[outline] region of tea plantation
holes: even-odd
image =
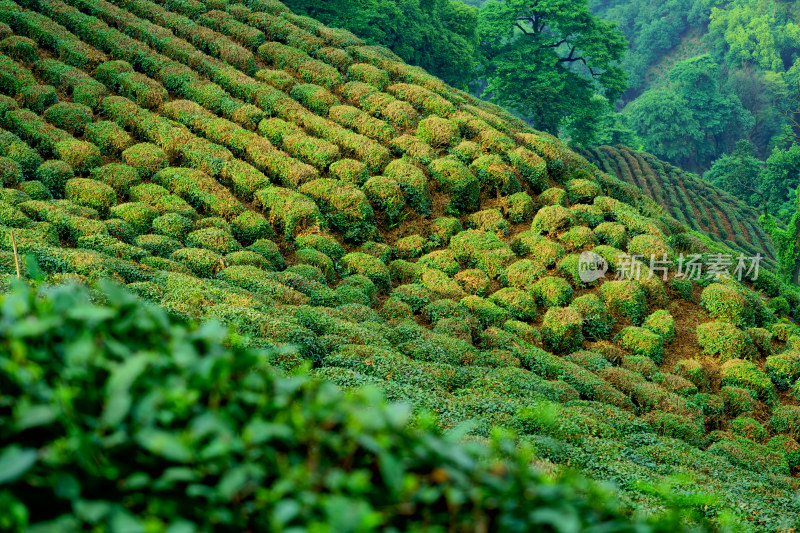
[[[758,249],[749,228],[750,247],[693,231],[638,188],[605,173],[551,136],[532,130],[511,114],[450,86],[349,33],[294,14],[276,0],[0,0],[0,267],[4,292],[0,311],[0,529],[42,531],[623,531],[674,530],[788,531],[800,526],[800,327],[800,293],[763,264],[756,280],[722,276],[678,277],[681,259],[690,255],[708,271],[725,255]],[[609,265],[605,275],[592,281],[583,276],[580,253],[591,251]],[[657,257],[666,272],[643,264],[636,279],[624,276],[633,256]],[[39,291],[16,286],[15,277],[36,281]],[[194,326],[212,320],[233,330],[229,337],[217,326]],[[409,409],[382,404],[373,390]],[[106,277],[139,299],[101,283]]]

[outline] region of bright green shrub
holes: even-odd
[[[36,177],[49,191],[54,198],[63,198],[66,183],[75,177],[72,169],[66,162],[59,160],[49,160],[40,165],[36,172]]]
[[[698,361],[694,359],[681,359],[676,364],[674,371],[676,374],[683,377],[695,385],[699,389],[707,389],[709,382],[708,376],[702,364]]]
[[[385,176],[396,181],[404,192],[407,204],[421,214],[426,215],[430,214],[431,202],[427,188],[427,179],[421,169],[407,161],[400,159],[396,159],[387,166],[384,171]]]
[[[533,320],[537,315],[535,298],[527,292],[519,289],[510,287],[506,287],[495,292],[489,297],[489,301],[509,311],[514,319],[525,321]]]
[[[647,329],[638,327],[626,327],[615,337],[622,348],[630,352],[635,355],[642,355],[650,358],[657,364],[661,364],[664,358],[663,339],[661,336]]]
[[[573,213],[569,210],[559,205],[552,205],[541,208],[534,217],[531,228],[531,231],[536,234],[540,234],[544,233],[551,234],[561,230],[567,229],[575,224],[575,218]]]
[[[457,157],[460,161],[466,165],[468,165],[483,154],[483,150],[479,144],[472,141],[462,141],[450,150],[450,153]]]
[[[800,437],[800,407],[793,405],[785,405],[774,408],[770,422],[770,427],[773,433],[781,434],[785,434],[796,440]]]
[[[412,263],[402,259],[398,259],[391,262],[389,266],[390,272],[390,277],[393,282],[400,284],[407,284],[419,281],[420,276],[418,264]]]
[[[69,102],[60,102],[49,107],[42,116],[50,123],[75,135],[79,136],[83,134],[84,130],[88,124],[92,123],[93,115],[92,110],[87,106],[81,104]]]
[[[268,239],[259,239],[247,247],[247,250],[251,251],[260,255],[269,263],[271,269],[279,271],[284,269],[286,265],[285,259],[276,243]]]
[[[393,251],[392,247],[385,243],[380,242],[370,241],[363,244],[358,251],[363,252],[374,257],[383,262],[387,263],[391,260]]]
[[[124,196],[128,194],[131,188],[137,185],[141,182],[141,178],[136,169],[125,164],[111,163],[94,169],[91,173],[91,178],[102,182],[109,186],[119,194]]]
[[[158,82],[141,73],[131,72],[126,72],[117,75],[115,80],[120,94],[136,102],[139,106],[149,109],[155,109],[168,100],[168,94],[165,88]]]
[[[573,309],[564,307],[551,307],[545,314],[541,329],[542,341],[547,348],[557,353],[568,353],[574,351],[580,347],[584,339],[582,331],[583,327],[583,321],[581,315]]]
[[[323,218],[317,205],[306,195],[280,187],[269,187],[255,193],[256,204],[262,206],[268,213],[268,219],[284,234],[284,238],[292,242],[296,235],[304,231],[319,230],[323,224]]]
[[[94,145],[87,142],[75,140],[64,140],[55,144],[55,154],[62,160],[71,166],[78,174],[86,174],[96,167],[100,166],[102,162],[100,150]]]
[[[488,292],[491,282],[488,275],[484,271],[477,269],[466,269],[456,274],[454,278],[462,289],[470,295],[483,296]]]
[[[600,243],[609,245],[620,249],[626,245],[627,241],[627,231],[624,225],[617,222],[604,222],[596,226],[594,230],[595,235]]]
[[[346,253],[343,247],[332,237],[324,235],[314,234],[308,234],[306,235],[301,235],[296,238],[296,243],[299,248],[309,248],[317,250],[331,258],[334,262],[338,262]]]
[[[524,180],[528,182],[535,190],[541,190],[546,186],[547,180],[547,172],[546,163],[540,156],[524,147],[520,147],[507,153],[510,162],[521,174]]]
[[[545,237],[530,231],[526,231],[518,234],[512,242],[511,246],[515,253],[521,256],[528,256],[532,259],[542,264],[546,267],[551,267],[555,266],[557,262],[565,256],[565,251],[563,246],[556,242],[552,241]]]
[[[754,363],[741,359],[731,359],[723,364],[720,369],[721,383],[724,386],[730,386],[743,388],[751,392],[754,396],[768,404],[774,403],[777,398],[773,385],[766,373],[758,368]]]
[[[719,355],[721,363],[731,359],[751,359],[755,354],[755,349],[749,336],[730,322],[724,321],[713,321],[698,325],[696,330],[698,343],[703,349],[703,353],[707,355]]]
[[[448,213],[461,214],[474,211],[478,208],[480,195],[480,181],[459,161],[453,157],[445,157],[433,161],[429,166],[431,177],[441,191],[447,194],[450,199],[447,208]]]
[[[110,187],[102,182],[91,179],[79,178],[72,178],[67,181],[64,186],[64,194],[66,199],[81,205],[95,209],[99,212],[104,215],[108,212],[110,208],[116,205],[117,201],[116,192]]]
[[[559,277],[549,276],[545,276],[534,283],[531,290],[538,304],[547,307],[560,307],[567,306],[571,303],[573,296],[573,289],[567,280]]]
[[[333,262],[330,257],[317,250],[309,248],[302,248],[297,250],[296,255],[296,262],[300,264],[307,264],[319,269],[321,273],[324,277],[324,281],[333,281],[335,278],[335,271]]]
[[[511,313],[493,302],[475,295],[469,295],[461,299],[459,303],[478,319],[483,327],[495,326],[499,326],[506,321],[512,318]]]
[[[784,456],[752,441],[739,437],[731,440],[721,440],[713,444],[708,448],[708,452],[723,457],[732,464],[756,472],[767,472],[774,475],[787,475],[789,471],[788,465]]]
[[[0,50],[4,54],[18,61],[29,63],[38,60],[38,47],[35,41],[26,37],[12,35],[4,38],[0,42]]]
[[[506,197],[505,202],[504,209],[509,221],[513,223],[520,223],[530,221],[534,214],[535,209],[533,200],[526,192],[519,192]]]
[[[138,171],[142,179],[147,179],[153,176],[157,172],[168,166],[168,159],[166,153],[159,147],[151,143],[139,143],[123,151],[121,155],[123,162]]]
[[[0,186],[14,185],[22,180],[23,178],[22,170],[19,164],[15,161],[6,157],[0,156]]]
[[[261,238],[274,238],[274,233],[272,228],[266,218],[257,212],[248,210],[239,215],[231,221],[230,226],[232,234],[236,240],[246,246]]]
[[[316,114],[322,115],[326,115],[331,107],[340,103],[337,97],[321,86],[310,83],[298,84],[293,87],[290,92],[291,96]]]
[[[395,256],[402,259],[413,259],[418,258],[425,252],[427,245],[427,240],[420,235],[415,234],[398,239],[395,244],[394,251]]]
[[[498,209],[487,209],[473,213],[467,217],[468,225],[469,229],[476,229],[497,234],[499,236],[504,236],[508,234],[510,226]]]
[[[449,245],[452,237],[463,231],[463,227],[461,223],[456,217],[438,217],[430,225],[430,233],[429,237],[434,247]]]
[[[697,445],[701,443],[704,431],[703,426],[696,421],[681,415],[659,411],[651,411],[644,418],[654,430],[658,434],[665,437],[680,439],[692,445]]]
[[[341,259],[342,268],[344,273],[348,275],[359,274],[367,277],[381,292],[387,292],[390,288],[390,283],[389,270],[385,263],[374,257],[362,252],[354,252],[346,255]]]
[[[141,202],[130,202],[128,203],[122,203],[115,206],[110,209],[110,216],[121,219],[129,223],[137,234],[143,234],[148,233],[154,220],[158,215],[158,211],[148,204]]]
[[[417,129],[417,136],[424,142],[432,147],[453,146],[460,142],[459,127],[451,121],[437,116],[429,116],[419,122]]]
[[[384,213],[385,219],[388,224],[394,224],[399,218],[405,203],[405,196],[403,191],[398,182],[390,178],[382,176],[376,176],[369,179],[363,186],[363,190],[370,202],[374,204],[378,210]]]
[[[356,63],[349,66],[347,73],[349,78],[371,85],[382,92],[389,83],[389,77],[385,71],[367,63]]]
[[[242,250],[225,255],[224,259],[225,265],[236,266],[253,266],[263,270],[270,270],[271,266],[264,257],[254,252],[247,250]]]
[[[795,383],[800,375],[800,351],[793,350],[789,350],[780,354],[767,357],[764,369],[772,381],[779,390],[787,390]]]
[[[590,340],[599,340],[608,338],[611,334],[614,320],[599,297],[595,294],[585,294],[574,299],[570,305],[570,307],[579,313],[583,319],[583,333],[585,337]]]
[[[191,232],[187,235],[185,241],[188,248],[204,248],[221,255],[241,250],[241,244],[229,233],[221,229],[214,227],[208,227]]]
[[[591,244],[593,245],[596,240],[595,236],[592,230],[584,226],[576,226],[563,233],[558,236],[558,240],[565,245],[568,250],[575,251],[579,251]]]
[[[511,184],[517,180],[511,168],[503,162],[502,158],[496,155],[482,155],[476,159],[470,164],[470,168],[478,178],[481,184],[491,190],[514,192],[520,191],[517,183],[516,191],[511,190]]]
[[[730,422],[730,430],[735,434],[754,442],[761,443],[767,438],[767,432],[763,425],[751,417],[743,416],[739,416]]]
[[[320,179],[306,183],[300,188],[300,192],[313,198],[332,227],[338,230],[346,240],[361,242],[369,238],[375,232],[374,219],[374,213],[364,193],[350,185],[340,181],[331,179]]]
[[[712,318],[728,321],[740,327],[746,327],[753,324],[753,309],[748,303],[747,299],[737,290],[730,286],[717,283],[713,283],[704,289],[701,295],[701,303]]]
[[[428,165],[436,158],[436,154],[431,147],[417,137],[406,134],[395,138],[389,141],[388,146],[393,152],[399,156],[403,155],[413,161],[424,165]]]
[[[48,107],[58,102],[58,97],[54,87],[50,85],[29,85],[20,89],[19,93],[21,97],[22,105],[27,108],[38,114],[42,114]]]
[[[605,304],[615,317],[629,322],[634,325],[640,325],[644,319],[647,311],[647,302],[644,289],[638,282],[631,280],[606,281],[600,288],[601,296]]]
[[[679,278],[675,278],[670,282],[670,286],[673,290],[677,291],[681,298],[688,302],[693,301],[693,285],[691,280]]]
[[[766,446],[773,451],[782,454],[786,459],[788,465],[792,470],[800,466],[800,444],[794,439],[786,435],[774,435],[768,442]]]
[[[747,389],[735,386],[723,386],[720,390],[720,396],[724,403],[726,413],[733,417],[748,413],[752,413],[755,409],[757,404],[753,393]]]
[[[591,203],[595,198],[601,194],[601,188],[599,184],[593,181],[578,178],[570,180],[565,185],[569,200],[573,203]]]
[[[537,204],[541,206],[559,206],[566,207],[568,204],[568,197],[566,191],[560,187],[550,187],[537,196]]]
[[[768,330],[764,328],[748,328],[746,332],[760,355],[767,356],[772,354],[772,333]]]
[[[182,247],[180,242],[164,235],[152,234],[146,234],[135,237],[134,244],[138,247],[146,250],[153,255],[166,258],[174,252]]]
[[[96,121],[85,126],[85,136],[86,140],[98,146],[103,155],[111,155],[115,156],[120,154],[134,143],[132,137],[122,128],[116,122],[106,121]]]
[[[197,276],[203,278],[210,278],[215,276],[215,274],[224,268],[224,264],[222,256],[209,249],[188,247],[177,250],[171,254],[170,259],[186,266]]]
[[[359,161],[351,159],[341,159],[331,164],[329,170],[330,173],[333,178],[358,186],[363,185],[369,177],[366,165]]]
[[[539,262],[528,259],[523,259],[509,265],[504,274],[501,281],[506,285],[523,290],[527,290],[531,289],[537,281],[546,275],[547,271]]]
[[[671,314],[665,310],[657,310],[648,316],[643,323],[643,327],[662,337],[665,343],[671,342],[675,336],[675,321]]]

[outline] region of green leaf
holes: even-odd
[[[176,434],[155,428],[147,428],[139,431],[135,436],[135,439],[138,444],[147,450],[156,455],[172,461],[183,463],[191,462],[192,456],[192,452],[180,439]]]
[[[0,484],[11,483],[15,481],[25,474],[37,461],[37,451],[33,449],[24,449],[18,445],[12,445],[0,451]]]

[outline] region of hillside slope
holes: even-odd
[[[587,149],[582,153],[600,169],[640,188],[658,203],[668,213],[683,224],[712,238],[742,253],[766,255],[774,266],[775,252],[769,237],[758,222],[759,214],[757,210],[694,174],[683,170],[646,153],[642,153],[623,146],[602,146]]]
[[[316,375],[347,387],[373,383],[396,399],[433,414],[443,429],[471,421],[469,434],[485,438],[494,424],[510,427],[538,451],[542,464],[555,473],[568,466],[618,485],[621,497],[635,509],[649,513],[662,507],[651,486],[671,482],[674,491],[716,495],[701,512],[713,519],[728,511],[764,531],[798,526],[799,409],[800,339],[797,328],[783,319],[800,310],[800,295],[763,270],[755,283],[772,301],[733,279],[680,280],[674,272],[617,281],[630,254],[674,258],[680,253],[699,253],[707,268],[727,249],[703,243],[634,186],[607,175],[552,137],[531,130],[504,110],[477,100],[349,34],[292,14],[278,0],[152,2],[148,0],[0,0],[0,112],[0,164],[5,188],[0,191],[0,266],[11,275],[17,270],[12,248],[33,256],[50,280],[113,278],[177,315],[219,319],[235,328],[251,346],[291,345],[271,362],[288,370],[310,362]],[[581,278],[579,254],[591,250],[611,266],[606,276],[592,281]]]

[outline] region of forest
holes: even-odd
[[[800,1],[750,0],[0,0],[0,533],[372,533],[426,532],[791,533],[800,529],[800,21]]]

